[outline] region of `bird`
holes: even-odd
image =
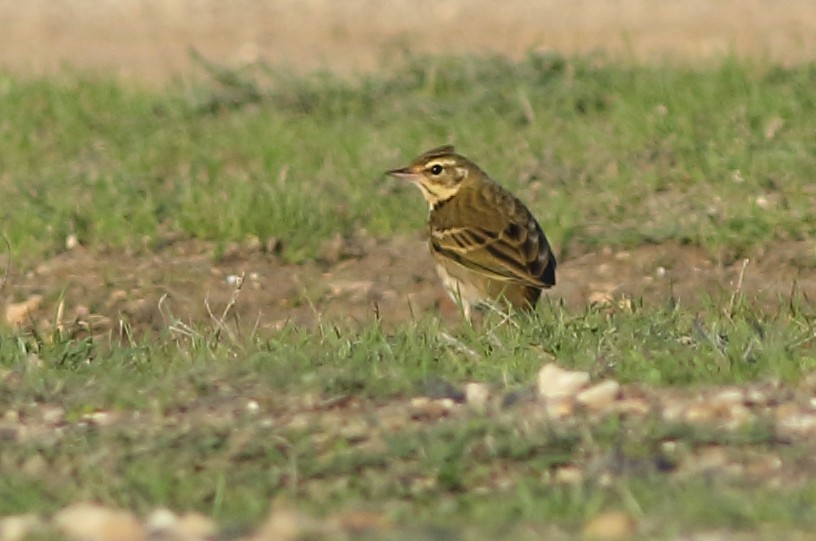
[[[533,215],[519,199],[495,181],[474,162],[455,151],[454,145],[444,145],[424,152],[404,167],[386,171],[388,175],[416,185],[429,205],[428,224],[428,244],[440,278],[448,294],[461,307],[465,320],[472,321],[474,310],[486,307],[525,310],[533,310],[543,290],[556,284],[556,259],[547,238]]]

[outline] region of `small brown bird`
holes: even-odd
[[[443,284],[454,301],[461,304],[465,317],[470,321],[473,308],[480,305],[493,305],[498,301],[520,309],[530,309],[535,305],[543,289],[555,285],[556,260],[545,236],[536,220],[523,203],[493,180],[474,163],[454,150],[454,146],[442,146],[425,152],[405,167],[388,171],[389,175],[412,182],[419,188],[429,205],[429,246]]]

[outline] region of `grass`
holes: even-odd
[[[0,342],[0,410],[15,412],[25,429],[5,447],[0,462],[0,515],[29,511],[52,512],[76,500],[89,499],[146,513],[159,506],[214,516],[226,531],[246,532],[263,519],[271,501],[289,501],[316,515],[362,508],[386,514],[398,527],[384,538],[525,538],[525,532],[573,532],[602,510],[621,509],[638,518],[644,538],[668,538],[693,528],[811,530],[816,524],[816,514],[804,503],[814,496],[810,476],[780,487],[750,477],[678,475],[674,470],[694,452],[721,445],[736,457],[778,453],[793,464],[813,451],[806,441],[780,447],[776,432],[761,418],[736,431],[616,416],[594,421],[580,417],[554,425],[520,407],[419,421],[407,415],[407,400],[418,395],[443,395],[469,381],[485,382],[497,393],[524,394],[539,367],[553,357],[562,366],[590,371],[595,380],[612,377],[624,383],[689,388],[718,383],[741,384],[762,381],[796,382],[816,367],[812,317],[800,312],[760,313],[738,302],[734,313],[692,317],[677,309],[595,308],[573,315],[554,305],[519,323],[477,331],[465,326],[450,331],[462,345],[454,346],[439,334],[437,322],[429,318],[388,331],[375,323],[354,333],[330,325],[311,331],[290,327],[271,337],[219,342],[206,328],[185,338],[166,336],[135,344],[95,343],[57,336],[43,340],[22,336]],[[554,481],[558,469],[577,466],[586,477],[577,486]],[[90,421],[97,411],[112,416],[111,424]],[[682,452],[666,452],[666,442],[681,442]]]
[[[798,468],[814,451],[807,440],[782,441],[768,413],[736,431],[620,415],[595,420],[578,416],[560,425],[530,415],[525,405],[424,420],[409,416],[411,398],[459,390],[467,382],[484,382],[496,393],[523,396],[545,361],[653,390],[691,393],[714,384],[776,386],[792,395],[816,366],[814,311],[807,299],[781,299],[775,309],[761,309],[746,295],[713,299],[696,313],[674,304],[593,306],[574,314],[553,303],[512,324],[452,327],[446,339],[432,317],[397,326],[324,324],[315,329],[285,327],[273,335],[232,340],[202,325],[188,333],[109,341],[0,331],[0,515],[30,511],[48,513],[85,498],[146,513],[159,506],[202,512],[217,519],[228,537],[254,529],[274,501],[286,500],[319,516],[360,508],[386,514],[397,527],[377,534],[388,539],[572,539],[586,522],[604,510],[620,509],[637,518],[642,539],[671,539],[690,532],[724,529],[767,540],[814,530],[813,474]],[[432,146],[450,141],[526,200],[562,254],[602,246],[625,247],[668,241],[697,245],[723,260],[763,252],[773,241],[811,238],[816,232],[814,105],[815,66],[767,67],[730,60],[698,68],[614,65],[601,59],[532,55],[517,64],[494,58],[415,58],[382,73],[349,80],[326,74],[297,77],[259,67],[237,73],[210,67],[212,78],[191,87],[152,91],[69,73],[39,81],[0,77],[0,232],[9,239],[15,261],[24,268],[62,250],[69,233],[92,249],[152,250],[170,235],[221,241],[279,238],[287,261],[310,260],[336,231],[348,236],[362,227],[379,237],[418,231],[425,215],[421,198],[383,178],[381,172]],[[712,473],[680,476],[680,464],[713,447],[723,447],[735,462],[769,454],[798,474],[790,478]],[[557,482],[558,469],[573,466],[583,472],[581,483]]]
[[[69,233],[85,244],[139,248],[169,232],[217,240],[239,240],[250,235],[283,239],[286,258],[295,261],[313,257],[321,243],[335,232],[347,234],[362,226],[380,237],[418,229],[424,217],[422,203],[415,193],[394,193],[395,185],[380,174],[432,146],[451,141],[528,202],[557,246],[568,252],[574,244],[626,246],[670,240],[699,245],[727,259],[751,253],[779,239],[802,239],[814,233],[816,196],[810,177],[816,154],[810,114],[816,69],[811,64],[790,68],[753,66],[734,61],[701,68],[619,66],[602,60],[533,55],[518,64],[498,59],[418,58],[386,73],[348,81],[326,74],[297,78],[259,68],[245,73],[221,73],[210,83],[158,92],[67,74],[53,79],[22,81],[7,76],[0,79],[0,130],[6,142],[0,150],[0,215],[17,257],[29,262],[60,249]]]

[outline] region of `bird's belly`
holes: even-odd
[[[453,301],[457,303],[461,302],[466,308],[487,301],[486,288],[485,279],[464,268],[450,268],[446,265],[442,264],[436,264],[437,272],[441,280],[444,287]]]
[[[518,309],[528,309],[534,306],[540,295],[539,288],[516,283],[493,280],[483,274],[449,261],[437,262],[437,270],[444,287],[456,304],[461,302],[465,311],[469,312],[470,308],[483,304],[495,306],[497,302],[504,305],[511,305]]]

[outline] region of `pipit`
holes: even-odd
[[[480,168],[466,157],[456,153],[453,146],[442,146],[428,151],[414,159],[408,166],[388,171],[391,176],[409,181],[417,186],[429,205],[429,246],[442,282],[449,295],[461,306],[466,318],[471,321],[474,308],[486,305],[530,309],[534,307],[543,289],[555,285],[556,260],[545,235],[534,217],[522,202],[492,179]]]

